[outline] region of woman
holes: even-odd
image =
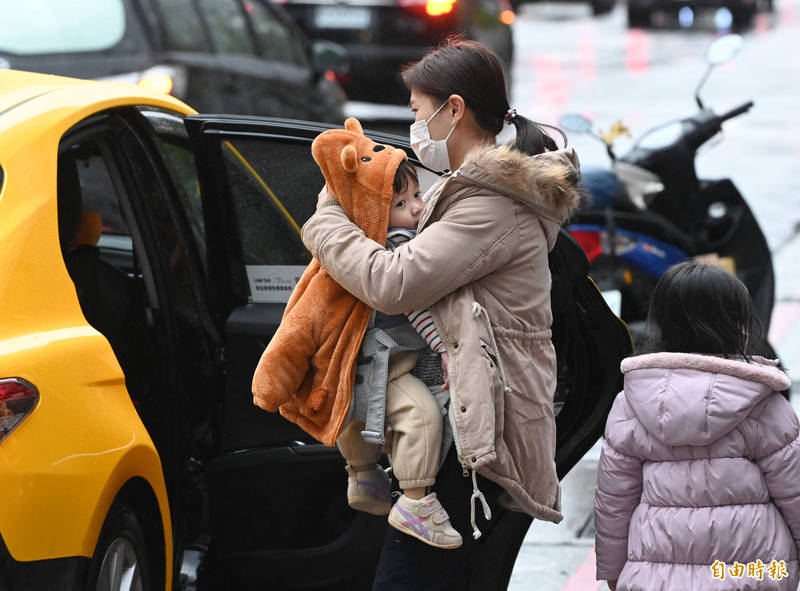
[[[443,504],[451,511],[451,523],[464,534],[471,520],[476,541],[467,536],[461,550],[435,550],[389,528],[373,589],[460,589],[479,535],[492,527],[490,522],[476,520],[474,503],[482,502],[486,519],[497,504],[552,522],[560,522],[560,493],[555,464],[555,425],[552,405],[556,381],[556,358],[551,339],[550,275],[547,261],[562,222],[578,203],[578,161],[573,151],[558,151],[555,142],[533,123],[508,107],[505,73],[498,57],[479,42],[449,40],[403,71],[416,121],[411,127],[411,145],[423,164],[443,174],[426,194],[417,237],[393,251],[364,237],[325,188],[320,194],[317,213],[303,227],[303,241],[335,280],[369,306],[390,315],[428,307],[447,349],[450,401],[449,414],[456,445],[440,470],[436,487]],[[495,139],[505,123],[517,128],[514,145],[497,145]],[[472,491],[464,477],[472,474]]]

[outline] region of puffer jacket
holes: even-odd
[[[553,403],[556,380],[556,356],[551,340],[550,274],[547,259],[563,220],[577,203],[577,158],[572,150],[553,152],[531,157],[504,145],[485,145],[472,150],[458,170],[442,176],[426,194],[417,237],[391,252],[365,236],[338,207],[323,207],[303,226],[303,241],[334,279],[361,300],[383,313],[397,314],[428,307],[449,354],[450,420],[461,464],[500,484],[508,494],[503,503],[541,519],[560,522],[560,492],[554,460],[556,438]]]
[[[796,590],[798,585],[798,546],[800,542],[800,445],[797,416],[789,403],[776,391],[788,388],[791,380],[771,362],[757,357],[752,362],[711,356],[676,353],[660,353],[629,358],[623,361],[624,391],[618,395],[608,418],[598,474],[595,508],[597,579],[618,580],[617,591]],[[779,574],[780,560],[785,565],[785,577]]]

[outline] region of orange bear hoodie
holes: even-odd
[[[279,327],[260,359],[254,374],[252,386],[255,405],[272,412],[279,410],[282,416],[294,422],[326,446],[334,445],[350,406],[357,357],[372,311],[333,280],[314,258],[291,295]],[[407,156],[403,150],[376,143],[366,137],[357,119],[348,118],[343,129],[326,130],[312,142],[312,155],[322,171],[328,186],[351,220],[365,232],[366,236],[382,245],[386,240],[390,204],[393,196],[393,182],[397,168]]]

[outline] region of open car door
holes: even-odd
[[[387,525],[385,518],[352,511],[347,504],[344,462],[336,449],[324,447],[278,414],[268,413],[252,405],[251,379],[258,360],[280,322],[284,307],[310,256],[300,240],[300,227],[313,213],[324,180],[309,151],[312,140],[329,126],[296,121],[216,115],[197,115],[186,118],[186,127],[195,149],[205,217],[210,275],[208,298],[224,338],[224,384],[221,388],[216,429],[216,453],[207,467],[211,521],[210,571],[214,589],[369,589]],[[554,338],[558,357],[558,472],[562,477],[598,439],[613,399],[621,387],[620,360],[632,351],[628,330],[609,308],[587,275],[588,263],[580,247],[563,231],[550,258],[553,281]],[[486,579],[472,581],[470,589],[506,590],[516,556],[531,520],[525,515],[502,510],[480,557]],[[423,191],[434,176],[421,168],[405,138],[367,132],[374,140],[405,149],[411,162],[420,168]]]

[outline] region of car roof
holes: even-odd
[[[12,127],[35,121],[46,127],[59,121],[70,126],[91,113],[118,106],[135,105],[147,105],[165,108],[184,114],[195,112],[189,106],[173,97],[149,91],[132,84],[86,80],[29,72],[2,69],[0,73],[0,132],[4,132]],[[0,135],[0,146],[3,143]]]

